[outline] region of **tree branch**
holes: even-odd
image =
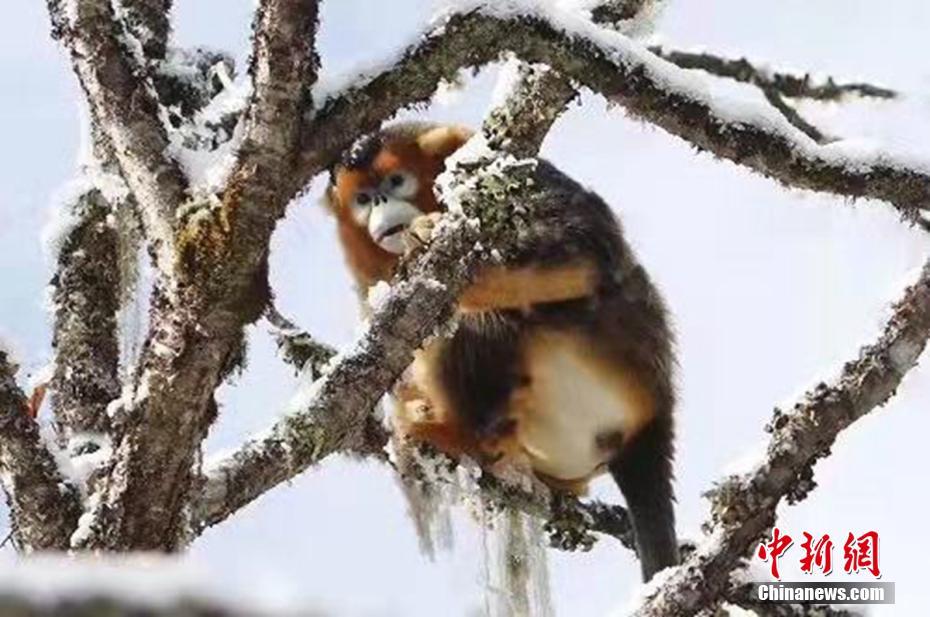
[[[173,270],[173,225],[175,210],[185,199],[186,180],[176,163],[165,155],[168,144],[166,133],[159,119],[159,104],[151,88],[139,77],[141,71],[123,43],[111,4],[108,0],[74,0],[76,16],[71,16],[60,0],[47,0],[53,27],[53,36],[61,40],[71,53],[72,64],[88,100],[95,125],[106,135],[126,181],[137,201],[149,244],[159,271],[164,274]]]
[[[905,375],[916,363],[930,336],[930,265],[928,261],[916,283],[908,288],[893,308],[893,313],[881,336],[876,342],[861,349],[858,358],[846,364],[837,378],[830,384],[820,383],[788,412],[776,409],[768,429],[772,434],[765,456],[753,470],[743,475],[726,477],[711,493],[711,518],[707,525],[708,535],[682,565],[676,568],[660,587],[651,593],[633,614],[641,617],[665,615],[692,615],[717,603],[730,585],[729,574],[751,550],[762,535],[774,524],[776,508],[784,497],[792,504],[804,498],[814,488],[813,465],[827,455],[839,432],[889,399],[895,392]]]
[[[317,21],[315,0],[265,0],[256,13],[252,75],[254,87],[245,142],[219,208],[208,202],[189,208],[178,239],[178,286],[172,290],[156,290],[149,336],[132,394],[122,403],[120,435],[109,474],[97,500],[88,532],[76,540],[81,548],[176,550],[190,539],[188,504],[201,443],[217,412],[212,392],[242,360],[242,326],[260,317],[268,297],[266,275],[268,245],[272,228],[292,195],[281,192],[281,180],[290,170],[285,157],[296,144],[303,102],[302,89],[315,72],[313,37]]]
[[[755,85],[763,90],[772,90],[782,96],[792,98],[804,98],[822,101],[840,101],[847,96],[856,96],[885,99],[892,99],[899,96],[896,91],[866,83],[836,83],[830,76],[824,81],[815,80],[808,74],[800,76],[758,67],[745,58],[731,59],[712,54],[666,49],[661,46],[653,46],[648,49],[658,56],[684,69],[698,69],[713,75]]]
[[[823,145],[833,140],[829,138],[816,127],[804,119],[797,110],[787,103],[779,92],[771,88],[763,88],[763,94],[772,106],[779,111],[786,120],[811,139],[819,144]]]
[[[55,370],[52,382],[53,406],[62,446],[74,432],[104,433],[109,429],[109,419],[106,412],[107,405],[119,396],[119,345],[116,332],[116,318],[119,305],[119,275],[117,231],[108,219],[112,214],[112,209],[101,191],[95,187],[82,192],[68,207],[77,222],[63,239],[58,255],[58,266],[53,281]]]
[[[68,546],[68,540],[77,523],[81,510],[78,491],[64,480],[52,455],[41,441],[38,424],[29,416],[26,398],[15,382],[14,371],[6,352],[0,349],[0,473],[0,480],[11,511],[14,536],[20,549],[29,552],[43,550],[65,550]]]
[[[524,61],[542,63],[626,108],[632,114],[719,157],[729,160],[790,186],[855,198],[864,197],[889,201],[910,221],[918,220],[918,211],[930,209],[930,176],[921,169],[889,158],[887,154],[864,155],[844,152],[841,143],[817,148],[786,122],[782,124],[764,110],[729,109],[694,87],[692,77],[621,35],[595,29],[571,16],[560,16],[558,27],[549,15],[484,4],[468,13],[455,15],[405,52],[394,64],[376,76],[327,100],[305,130],[303,159],[297,181],[300,185],[331,163],[356,135],[373,130],[400,108],[427,101],[440,80],[449,78],[463,67],[479,67],[496,59],[501,50],[511,51]]]
[[[831,77],[822,82],[815,82],[808,73],[800,77],[782,72],[775,72],[755,66],[745,58],[734,60],[707,53],[688,52],[677,50],[667,50],[659,46],[653,46],[650,51],[682,68],[700,70],[713,75],[757,86],[763,93],[768,101],[793,125],[817,143],[824,144],[833,140],[824,135],[820,130],[805,120],[784,98],[805,98],[823,101],[839,101],[848,96],[855,96],[889,99],[899,96],[895,91],[864,83],[837,84]]]

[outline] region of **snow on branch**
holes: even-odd
[[[879,339],[861,349],[857,358],[845,364],[837,378],[830,383],[819,383],[788,411],[776,409],[767,430],[772,434],[764,457],[748,474],[725,477],[711,492],[711,517],[706,526],[708,534],[681,566],[675,568],[632,614],[642,617],[666,615],[691,615],[718,602],[730,584],[730,574],[750,552],[758,540],[774,523],[777,505],[785,498],[790,504],[802,500],[816,485],[813,479],[813,465],[828,454],[839,432],[892,397],[907,372],[916,365],[930,335],[930,265],[928,261],[916,283],[909,287],[893,307],[893,312]]]
[[[109,0],[47,0],[53,28],[53,36],[60,39],[70,52],[73,67],[87,98],[94,123],[108,138],[125,180],[136,198],[148,240],[158,268],[163,273],[169,273],[173,266],[173,225],[175,210],[185,199],[186,180],[176,163],[165,154],[169,141],[160,119],[160,107],[153,89],[141,76],[142,72],[121,33]]]
[[[537,2],[472,3],[437,26],[384,70],[327,99],[305,128],[300,173],[296,181],[300,185],[330,164],[354,136],[374,129],[401,108],[428,101],[440,80],[452,78],[462,67],[479,67],[497,60],[502,51],[510,51],[525,62],[546,64],[563,75],[623,106],[629,113],[684,140],[701,150],[744,166],[786,185],[853,198],[872,198],[891,202],[908,221],[918,221],[920,212],[930,209],[930,176],[927,161],[915,161],[876,149],[864,151],[840,142],[821,147],[770,107],[731,103],[712,98],[699,77],[663,59],[619,33],[600,28],[574,14],[563,13]]]
[[[545,137],[558,117],[578,94],[574,85],[556,71],[544,65],[523,63],[514,59],[503,66],[497,88],[506,94],[506,99],[492,109],[484,126],[490,148],[520,157],[531,157],[537,154]],[[662,0],[611,0],[604,2],[597,2],[590,8],[591,18],[595,23],[612,27],[619,30],[658,4]]]
[[[72,531],[76,526],[81,510],[78,491],[63,478],[53,457],[40,438],[38,425],[30,415],[26,398],[15,382],[15,370],[6,350],[0,347],[0,480],[10,508],[14,538],[20,550],[28,552],[43,550],[65,550]]]

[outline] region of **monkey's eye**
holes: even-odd
[[[391,173],[384,179],[383,184],[385,191],[397,197],[404,199],[410,199],[416,194],[418,187],[418,183],[416,178],[413,174],[406,171],[396,171]]]
[[[374,198],[373,191],[361,190],[356,193],[351,202],[351,208],[354,218],[361,224],[366,224]]]

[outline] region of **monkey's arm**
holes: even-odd
[[[504,266],[494,266],[481,273],[476,281],[466,289],[459,300],[459,311],[466,313],[474,313],[497,310],[526,308],[535,304],[572,300],[592,295],[597,288],[597,268],[591,260],[580,259],[563,265],[510,267]]]

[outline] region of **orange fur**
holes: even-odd
[[[588,296],[595,292],[597,281],[597,271],[595,265],[586,259],[565,265],[550,267],[533,266],[515,269],[502,266],[492,267],[482,272],[460,297],[459,308],[462,312],[469,313],[506,309],[526,309],[536,304],[570,300]]]

